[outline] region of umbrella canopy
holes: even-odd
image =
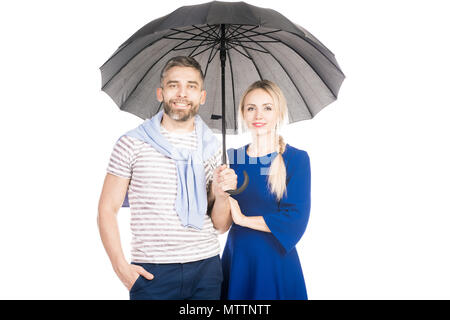
[[[200,64],[205,74],[206,104],[199,109],[199,114],[208,126],[216,133],[238,134],[237,109],[240,97],[248,86],[256,80],[267,79],[279,85],[286,97],[289,113],[289,122],[311,119],[323,108],[335,100],[344,77],[332,52],[306,30],[292,22],[276,11],[250,5],[244,2],[223,2],[215,1],[203,4],[182,7],[167,15],[149,23],[139,30],[120,46],[114,54],[100,67],[102,78],[102,90],[108,94],[122,110],[132,113],[143,119],[150,118],[160,110],[161,104],[157,101],[155,92],[160,83],[160,73],[166,62],[172,57],[182,55],[194,57]]]
[[[261,8],[242,2],[224,2],[214,1],[206,4],[181,7],[170,14],[150,22],[125,41],[101,68],[102,80],[102,90],[109,94],[119,107],[144,119],[150,118],[160,110],[162,104],[157,101],[155,96],[156,90],[160,85],[160,74],[167,61],[173,57],[180,55],[194,57],[202,67],[205,77],[204,86],[207,92],[207,98],[204,106],[199,109],[199,113],[204,121],[213,131],[222,133],[223,155],[222,161],[226,164],[226,134],[238,134],[238,101],[248,86],[258,80],[266,79],[275,82],[282,90],[287,100],[289,122],[311,119],[323,108],[336,99],[344,77],[332,52],[306,30],[290,21],[274,10]],[[249,182],[246,172],[243,185],[238,190],[229,190],[229,194],[237,194],[243,191]]]

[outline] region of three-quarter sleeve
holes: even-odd
[[[308,222],[310,211],[310,197],[311,181],[310,162],[308,154],[305,151],[295,152],[295,154],[285,162],[287,171],[286,188],[287,192],[283,198],[279,201],[278,211],[262,216],[271,232],[281,245],[285,251],[286,254],[294,248],[302,236],[306,228]]]

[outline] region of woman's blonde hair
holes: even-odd
[[[240,114],[241,118],[244,119],[244,103],[247,95],[254,90],[261,89],[268,93],[273,99],[275,108],[278,113],[278,121],[276,127],[277,131],[287,117],[287,104],[284,95],[278,85],[268,80],[261,80],[255,82],[249,86],[242,96],[239,106]],[[269,170],[268,183],[271,192],[276,195],[278,202],[286,192],[286,167],[282,155],[284,153],[286,145],[281,135],[276,132],[275,134],[279,136],[275,141],[278,153],[276,157],[272,162]]]

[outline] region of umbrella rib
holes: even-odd
[[[247,58],[251,60],[252,58],[248,55],[244,53],[239,50],[234,46],[233,45],[229,45],[229,49],[232,49],[236,51]],[[243,48],[245,49],[244,46]]]
[[[257,41],[253,40],[240,40],[239,38],[239,42],[242,43],[250,42],[267,43],[280,43],[280,41],[276,40],[255,40]],[[235,41],[235,39],[231,39],[233,40],[229,40],[231,41]]]
[[[242,45],[239,40],[239,44],[238,42],[233,42],[235,41],[231,42],[232,41],[228,42],[234,45],[238,45],[242,47],[243,48],[245,48],[256,51],[263,53],[268,53],[270,52],[266,51],[254,48],[247,46]]]
[[[216,46],[217,42],[217,41],[212,44],[212,45],[205,49],[199,52],[194,55],[191,56],[194,57],[210,49],[210,48],[214,48]]]
[[[133,56],[129,58],[127,62],[123,64],[121,68],[115,72],[107,82],[103,85],[101,89],[103,90],[113,79],[118,74],[122,71],[125,66],[145,49],[153,45],[159,41],[163,39],[167,39],[163,35],[162,37],[148,44],[141,49],[137,52]],[[188,39],[182,39],[186,41],[179,44],[181,45],[194,38],[200,35],[193,34],[191,34],[195,36]],[[105,62],[101,68],[109,62],[113,57],[117,55],[120,51],[118,51],[106,62]],[[180,31],[176,30],[179,32],[183,32],[185,31]],[[177,46],[173,48],[176,49]]]
[[[183,39],[186,40],[180,43],[174,47],[169,51],[167,52],[173,51],[171,50],[175,50],[175,52],[178,48],[178,47],[186,43],[187,42],[192,40],[192,38],[188,39]]]
[[[194,25],[192,26],[202,32],[206,33],[212,38],[208,38],[208,39],[212,39],[217,40],[215,39],[220,38],[217,34],[211,34],[210,31],[213,31],[215,33],[215,31],[214,29],[218,27],[216,25],[210,26],[210,29],[208,30],[204,30],[199,27],[198,27]]]
[[[210,45],[213,41],[217,41],[210,38],[206,38],[204,36],[203,39],[193,39],[197,36],[195,36],[188,39],[184,38],[177,38],[180,40],[187,40],[200,41],[202,42],[198,45],[195,45],[187,47],[179,48],[173,50],[177,51],[184,50],[188,49],[195,48],[189,55],[190,57],[199,47]],[[208,43],[203,45],[204,41]],[[176,39],[174,38],[167,38],[170,39]],[[195,35],[194,33],[193,35]]]
[[[219,50],[217,48],[216,52],[212,58],[211,57],[215,47],[211,47],[211,51],[208,58],[208,62],[206,66],[204,74],[204,78],[206,79],[206,75],[208,70],[209,64],[214,58],[216,54]]]
[[[218,49],[220,48],[217,48],[213,56],[208,59],[208,64],[212,62],[212,61],[220,50]]]
[[[318,76],[335,98],[337,98],[337,97],[326,82],[324,80],[321,75],[317,72],[315,68],[310,64],[308,60],[303,57],[302,54],[289,45],[282,41],[272,37],[273,36],[268,36],[264,34],[264,36],[274,40],[277,40],[285,46],[289,48],[297,54],[301,59],[307,63],[317,76]],[[324,55],[327,60],[334,65],[328,58]],[[260,46],[257,41],[255,43],[259,45]]]
[[[317,44],[313,41],[306,37],[304,38],[299,35],[295,33],[289,32],[289,33],[294,35],[300,38],[312,46],[322,54],[345,78],[345,76],[344,74],[338,65],[330,59],[327,55],[323,54],[321,50],[317,48]],[[334,54],[327,48],[323,45],[322,46],[334,56]],[[336,95],[332,94],[336,97]]]
[[[163,104],[163,102],[160,102],[159,106],[156,113],[155,114],[159,112],[161,108],[161,107]]]
[[[194,40],[195,36],[192,38],[186,38],[170,37],[164,37],[165,39],[176,40],[182,40],[199,41],[214,41],[213,39],[199,36],[200,35],[196,35],[200,38]]]
[[[169,36],[171,36],[180,34],[181,33],[187,33],[187,32],[196,30],[196,28],[192,28],[185,30],[179,30],[175,28],[170,28],[170,30],[175,31],[177,31],[171,34],[166,35]]]
[[[227,54],[230,67],[231,78],[232,84],[233,104],[234,107],[232,108],[234,112],[234,123],[235,123],[234,127],[237,128],[237,122],[236,107],[235,90],[234,75],[233,70],[231,57],[228,50],[227,49]]]
[[[243,29],[243,25],[237,25],[237,28],[236,26],[235,28],[236,25],[230,25],[228,30],[232,29],[231,28],[235,27],[234,30],[232,30],[232,32],[227,35],[226,35],[228,40],[229,39],[233,37],[235,32],[239,31],[242,27]]]
[[[115,72],[107,82],[103,85],[101,89],[103,90],[113,79],[114,78],[122,71],[125,66],[139,54],[144,50],[150,46],[154,45],[154,44],[163,39],[164,39],[164,36],[160,37],[162,38],[157,39],[154,41],[145,46],[135,54],[131,57],[129,58],[127,62],[122,65],[122,67],[120,67],[118,71]],[[107,63],[116,55],[121,51],[117,52],[101,67],[103,67]]]
[[[254,27],[256,28],[249,29],[245,29],[245,32],[243,32],[238,35],[242,35],[243,36],[235,37],[234,36],[233,40],[238,40],[248,38],[246,39],[250,39],[252,37],[260,36],[264,36],[269,37],[268,34],[275,33],[282,31],[283,30],[278,29],[271,31],[265,32],[263,33],[254,31],[252,31],[258,27]],[[254,34],[249,35],[244,33],[247,32],[251,32]],[[272,37],[271,39],[273,39]]]
[[[219,24],[211,25],[208,24],[206,25],[210,27],[210,30],[208,30],[213,32],[215,37],[217,38],[215,39],[220,39],[221,36],[220,35],[218,32],[218,30],[220,26]]]
[[[253,58],[251,56],[249,52],[244,48],[243,47],[244,51],[246,51],[248,55],[249,56],[244,55],[251,60],[259,76],[260,80],[263,80],[261,73],[259,69],[255,63]],[[239,52],[239,51],[235,49],[235,50]]]
[[[188,55],[189,57],[192,56],[192,55],[196,50],[202,46],[202,43],[206,41],[207,40],[203,40],[201,44],[200,42],[200,45],[199,45]]]
[[[312,119],[313,115],[309,106],[298,87],[297,86],[297,85],[293,80],[289,72],[288,71],[280,61],[270,52],[260,44],[256,42],[255,43],[263,49],[267,51],[272,57],[281,67],[289,78],[292,83],[296,89],[303,101],[307,109]]]
[[[190,35],[208,40],[213,39],[215,39],[215,37],[207,37],[201,34],[198,34],[186,31],[175,29],[170,29],[179,33],[182,33]],[[214,29],[210,27],[210,29],[209,30],[205,30],[193,25],[194,29],[191,30],[193,30],[197,29],[203,33],[206,33],[211,36],[212,35],[208,32]],[[171,34],[173,35],[168,35],[170,36],[175,35],[177,34]],[[184,40],[183,38],[182,40]]]
[[[137,88],[141,84],[143,80],[154,66],[164,57],[169,53],[174,50],[181,45],[189,41],[189,39],[185,41],[184,41],[181,43],[172,48],[162,55],[161,55],[159,59],[154,62],[150,68],[148,68],[148,69],[143,76],[138,82],[130,93],[124,101],[123,100],[122,107],[123,107],[129,99],[134,93]]]
[[[244,34],[247,32],[254,32],[253,30],[258,28],[260,26],[253,26],[249,29],[242,28],[245,26],[243,25],[239,25],[239,27],[233,31],[233,33],[241,28],[244,30],[242,31],[241,31],[232,38],[230,39],[238,39],[240,38],[236,36],[246,35]]]
[[[210,44],[214,42],[212,41],[208,41],[208,43],[204,44],[194,45],[186,47],[184,47],[178,48],[173,50],[176,51],[177,51],[189,49],[196,48],[196,49],[202,47],[212,45]],[[202,40],[205,41],[207,40]],[[215,41],[214,44],[216,43]]]

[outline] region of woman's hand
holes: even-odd
[[[271,232],[262,216],[246,216],[242,213],[239,205],[237,201],[233,198],[229,197],[231,215],[234,223],[241,226],[260,231],[267,232]]]
[[[233,221],[235,224],[243,226],[245,221],[247,217],[242,213],[240,207],[238,203],[234,198],[230,197],[229,198],[231,213]]]

